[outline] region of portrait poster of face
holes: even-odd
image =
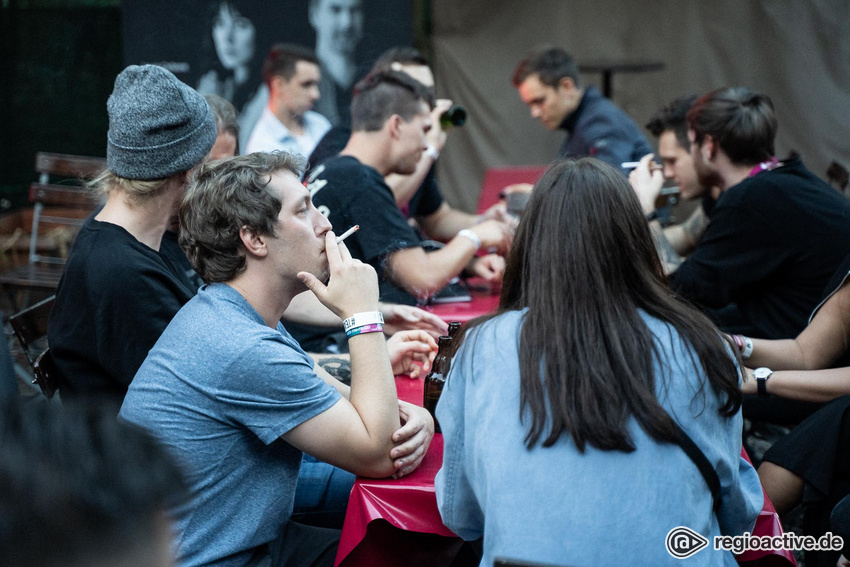
[[[272,2],[247,0],[124,0],[123,5],[124,48],[125,64],[157,64],[165,67],[202,94],[217,94],[232,102],[239,113],[242,131],[253,126],[267,103],[268,93],[262,79],[262,63],[271,46],[279,42],[299,44],[314,49],[321,68],[320,97],[314,108],[335,124],[348,124],[352,86],[368,71],[374,59],[389,47],[412,45],[413,31],[411,3],[390,0],[279,0]]]

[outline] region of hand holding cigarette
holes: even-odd
[[[652,159],[654,154],[646,154],[636,165],[633,170],[629,175],[629,181],[636,193],[643,209],[644,213],[648,214],[655,210],[655,202],[660,192],[664,182],[664,178],[661,172],[661,167],[656,165]],[[623,164],[624,168],[627,164],[634,162],[627,162]]]

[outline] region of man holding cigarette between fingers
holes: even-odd
[[[649,153],[638,162],[623,164],[623,168],[634,167],[628,178],[636,192],[654,233],[659,254],[668,272],[674,271],[698,243],[708,223],[708,214],[720,192],[718,187],[706,187],[699,181],[690,152],[690,143],[688,139],[687,113],[697,99],[697,95],[684,95],[658,110],[646,125],[647,129],[658,138],[658,149],[655,155]],[[681,198],[687,200],[702,200],[690,216],[683,223],[663,228],[656,217],[656,201],[661,193],[662,185],[666,182],[673,183],[678,188]]]
[[[358,223],[361,229],[345,241],[353,256],[375,267],[381,278],[381,300],[411,305],[437,292],[466,268],[476,275],[492,281],[501,280],[505,260],[494,254],[476,257],[479,249],[492,247],[504,253],[512,241],[512,231],[505,223],[489,220],[460,231],[441,249],[428,253],[422,248],[420,239],[398,208],[393,193],[384,179],[390,173],[409,174],[414,172],[427,145],[426,134],[432,127],[430,112],[433,105],[433,95],[422,84],[402,72],[390,70],[371,73],[356,87],[352,107],[352,134],[341,154],[322,163],[310,176],[308,188],[317,206],[340,231]]]
[[[125,399],[120,416],[149,430],[180,460],[192,497],[172,509],[177,525],[177,548],[181,565],[332,565],[338,533],[289,522],[302,451],[357,474],[380,477],[411,472],[419,463],[431,439],[434,423],[417,408],[398,402],[392,373],[406,371],[417,353],[390,357],[381,331],[376,274],[372,268],[352,258],[344,243],[337,244],[327,219],[316,210],[305,188],[299,183],[300,161],[289,154],[256,154],[208,163],[199,169],[180,208],[180,242],[196,271],[209,283],[177,313],[138,372]],[[318,376],[310,359],[279,322],[293,296],[310,289],[326,307],[348,323],[352,368],[351,389],[326,375]]]
[[[521,99],[529,108],[532,117],[538,119],[549,130],[563,129],[569,133],[560,150],[561,157],[595,157],[620,169],[622,162],[636,161],[653,150],[642,132],[630,117],[592,86],[584,87],[580,79],[578,67],[572,57],[562,49],[545,45],[531,52],[518,65],[512,78],[513,85],[517,88]]]

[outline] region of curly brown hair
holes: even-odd
[[[258,234],[274,236],[276,223],[282,204],[280,198],[267,188],[273,173],[288,171],[299,177],[305,162],[303,156],[281,152],[270,153],[256,153],[210,162],[199,167],[194,176],[179,209],[180,225],[179,243],[196,272],[208,283],[230,281],[246,269],[246,260],[239,232],[245,228]]]

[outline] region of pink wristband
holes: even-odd
[[[370,324],[350,329],[346,331],[346,335],[349,339],[357,335],[378,332],[383,332],[382,324]]]
[[[735,344],[740,352],[743,352],[745,347],[744,342],[742,336],[737,334],[734,334],[731,336]]]

